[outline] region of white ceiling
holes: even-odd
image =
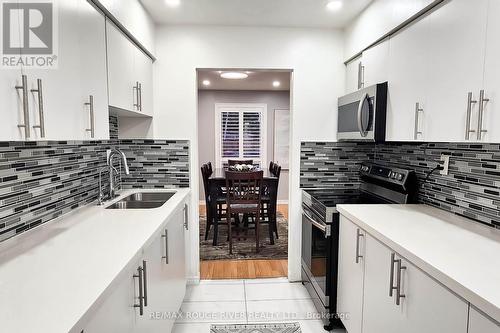
[[[231,70],[198,70],[198,88],[202,90],[269,90],[288,91],[290,88],[290,72],[285,71],[241,70],[249,74],[248,78],[236,80],[232,79],[225,79],[220,77],[220,72],[233,71]],[[210,80],[210,86],[205,86],[202,84],[203,80]],[[280,81],[280,87],[273,87],[273,81]]]
[[[373,0],[343,0],[343,7],[339,10],[334,12],[326,9],[327,0],[180,0],[181,4],[177,7],[169,7],[164,0],[140,0],[156,22],[162,24],[189,24],[212,25],[257,26],[302,27],[327,28],[343,28],[365,8]]]

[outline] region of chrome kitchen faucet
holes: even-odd
[[[112,148],[107,158],[107,166],[100,169],[99,174],[99,191],[98,204],[101,205],[103,204],[104,200],[112,199],[116,197],[115,190],[115,185],[114,174],[118,175],[119,174],[117,170],[113,165],[113,158],[115,155],[119,156],[124,167],[125,174],[128,175],[130,174],[129,168],[127,162],[127,158],[125,154],[120,150],[116,148]],[[102,172],[107,169],[108,170],[109,178],[109,190],[107,198],[104,194],[102,187]]]

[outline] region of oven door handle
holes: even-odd
[[[310,214],[305,211],[303,211],[303,215],[307,218],[312,225],[319,229],[325,234],[325,238],[330,236],[331,234],[331,230],[330,226],[326,225],[324,225],[314,220],[314,219]]]
[[[357,121],[358,129],[362,137],[366,137],[367,136],[367,132],[364,128],[363,125],[362,116],[363,108],[365,100],[368,100],[368,105],[370,102],[370,98],[368,94],[365,94],[361,100],[360,101],[358,108],[357,117]]]

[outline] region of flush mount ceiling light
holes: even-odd
[[[337,11],[341,9],[343,5],[343,2],[340,0],[332,0],[327,3],[326,8],[331,11]]]
[[[280,87],[281,84],[280,81],[273,81],[273,84],[272,82],[273,87]]]
[[[164,0],[167,5],[171,7],[176,7],[180,5],[180,0]]]
[[[248,74],[241,72],[225,72],[219,75],[222,76],[220,77],[227,79],[244,79],[248,78]]]
[[[203,80],[202,83],[204,86],[208,86],[212,83],[208,80]]]

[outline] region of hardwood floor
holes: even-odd
[[[288,270],[287,259],[282,260],[225,260],[217,261],[213,260],[209,261],[202,261],[200,264],[200,278],[204,280],[219,279],[248,279],[267,278],[286,277]]]
[[[220,260],[200,261],[200,278],[204,280],[217,279],[250,279],[267,278],[286,277],[288,273],[288,266],[286,258],[281,260]],[[285,218],[288,219],[288,204],[279,204],[277,210],[284,215]],[[205,205],[200,205],[199,210],[202,215],[206,214],[206,209]]]

